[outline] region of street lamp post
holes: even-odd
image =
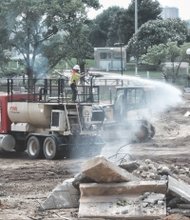
[[[137,0],[135,0],[135,34],[137,34],[138,28],[138,4]],[[138,55],[136,52],[136,60],[135,71],[135,75],[138,75]]]
[[[188,82],[188,88],[190,85],[190,81],[189,72],[189,68],[188,66],[187,72],[188,78],[187,76]],[[189,47],[186,51],[186,54],[189,55],[190,55],[190,49]],[[190,62],[189,61],[189,63],[190,63]]]
[[[123,77],[123,52],[122,48],[124,44],[125,43],[115,43],[114,46],[116,46],[120,47],[120,51],[121,61],[121,74]]]

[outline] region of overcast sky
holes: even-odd
[[[162,7],[168,6],[171,7],[177,7],[179,10],[179,14],[180,18],[186,20],[190,19],[190,0],[158,0],[160,3]],[[103,6],[102,9],[97,12],[98,11],[90,11],[89,16],[91,18],[93,18],[99,13],[111,6],[119,6],[125,8],[127,8],[131,1],[132,0],[118,0],[114,1],[110,0],[99,0],[100,4]]]

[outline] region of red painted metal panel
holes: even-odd
[[[17,101],[25,102],[29,101],[34,100],[34,97],[30,95],[26,94],[16,94],[10,95],[2,94],[4,95],[0,95],[0,133],[9,133],[11,130],[11,122],[8,116],[8,110],[7,106],[8,102]]]
[[[4,96],[0,96],[0,133],[8,133],[10,131],[11,123],[9,119],[7,111],[7,106],[8,98],[5,94]]]

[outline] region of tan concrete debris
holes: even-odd
[[[190,202],[190,185],[181,180],[178,180],[170,176],[168,176],[168,190],[176,194],[184,200]]]
[[[61,184],[55,187],[48,197],[41,206],[40,209],[44,210],[48,209],[52,209],[69,208],[77,208],[79,205],[79,196],[80,198],[79,192],[73,185],[74,178],[73,178],[65,180],[62,184]]]
[[[167,190],[167,182],[165,181],[131,181],[133,182],[117,183],[100,184],[94,183],[80,184],[80,188],[81,198],[89,195],[92,196],[107,196],[118,195],[116,196],[123,195],[132,195],[136,194],[140,195],[146,192],[152,192],[165,194]]]
[[[86,219],[97,218],[113,219],[132,220],[130,219],[137,220],[151,220],[158,219],[162,217],[166,216],[166,211],[165,194],[151,193],[146,192],[146,193],[139,195],[140,194],[128,195],[124,195],[116,196],[118,195],[102,196],[93,196],[89,195],[88,197],[84,197],[80,200],[79,213],[79,217],[88,218]]]
[[[82,167],[82,173],[89,178],[93,180],[98,183],[110,183],[125,182],[134,180],[138,180],[138,178],[125,170],[117,166],[109,161],[103,157],[99,156],[87,161]]]
[[[89,219],[94,218],[117,219],[121,219],[126,220],[130,219],[137,220],[151,220],[166,216],[166,207],[165,196],[167,189],[167,181],[155,181],[157,180],[147,181],[137,180],[136,176],[135,176],[119,167],[102,157],[97,157],[90,160],[85,163],[82,169],[83,174],[93,180],[97,183],[84,183],[80,184],[80,194],[81,192],[79,211],[79,217]]]

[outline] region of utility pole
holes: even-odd
[[[138,11],[137,0],[135,0],[135,35],[137,33],[138,27]]]
[[[137,34],[138,28],[138,0],[135,0],[135,34]],[[136,51],[136,59],[135,72],[136,77],[138,74],[138,51]],[[138,39],[137,40],[138,42]]]
[[[121,63],[121,74],[123,77],[123,52],[122,48],[124,44],[125,43],[114,43],[114,46],[116,46],[120,47],[120,51],[121,61],[120,59]]]

